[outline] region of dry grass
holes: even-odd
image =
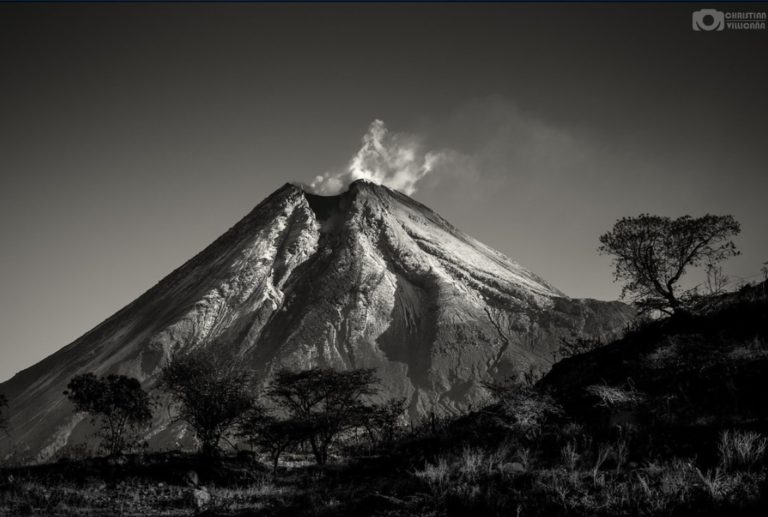
[[[161,512],[165,515],[187,515],[194,512],[194,507],[189,503],[187,489],[183,487],[159,485],[147,483],[123,483],[110,487],[100,483],[83,487],[64,484],[54,484],[38,481],[14,482],[0,489],[0,515],[84,515],[143,515]]]
[[[426,463],[422,469],[413,471],[414,476],[424,482],[433,493],[441,493],[445,491],[449,480],[450,470],[448,460],[444,457],[440,457],[435,463]]]
[[[253,512],[265,508],[273,499],[289,495],[286,488],[277,486],[265,478],[262,481],[250,486],[235,488],[212,488],[210,492],[212,497],[212,509],[222,512],[233,512],[247,510]]]
[[[711,499],[716,500],[722,496],[725,484],[725,477],[721,471],[718,469],[704,473],[696,467],[695,471],[702,485]]]
[[[585,388],[586,391],[598,399],[598,405],[602,407],[613,408],[625,406],[631,406],[641,402],[644,398],[639,392],[633,389],[627,389],[611,386],[604,384],[596,384]]]
[[[597,451],[594,464],[591,471],[592,477],[595,484],[603,484],[603,478],[601,475],[601,469],[604,463],[608,460],[612,453],[612,447],[607,444],[600,444]]]
[[[269,516],[302,514],[321,517],[362,515],[432,517],[447,515],[515,515],[520,507],[528,517],[552,515],[586,515],[604,517],[615,515],[655,516],[664,515],[683,515],[703,509],[705,505],[727,509],[758,500],[760,483],[765,481],[765,469],[729,470],[721,468],[706,471],[691,459],[629,465],[618,458],[624,442],[604,443],[593,448],[582,448],[573,436],[548,458],[542,449],[515,449],[507,445],[489,448],[473,445],[451,452],[447,450],[413,470],[411,476],[402,476],[390,470],[375,471],[374,485],[340,465],[321,470],[313,466],[290,469],[274,480],[267,474],[244,485],[227,487],[207,486],[211,499],[206,509],[214,515],[260,515]],[[194,515],[197,511],[189,487],[135,480],[105,486],[103,481],[94,479],[81,486],[27,479],[0,482],[0,515]],[[362,511],[355,505],[364,500],[372,500],[385,509]],[[529,460],[525,469],[519,460],[521,450],[528,456],[537,456],[535,465]],[[734,440],[732,432],[727,443],[759,443],[759,440]],[[615,469],[611,458],[623,466]]]
[[[758,499],[760,481],[764,479],[763,473],[726,472],[720,469],[702,471],[692,462],[678,459],[660,464],[650,464],[644,467],[603,470],[602,465],[614,452],[613,447],[603,446],[593,453],[594,463],[580,468],[579,456],[572,445],[567,444],[561,450],[562,466],[536,469],[523,475],[502,469],[492,470],[481,467],[483,454],[475,450],[470,454],[465,451],[454,457],[443,456],[438,463],[440,467],[435,470],[435,464],[427,464],[426,470],[434,487],[436,477],[439,481],[439,490],[432,493],[438,498],[432,503],[411,509],[413,515],[445,515],[445,509],[449,507],[451,514],[462,515],[506,514],[498,509],[506,507],[508,514],[514,515],[517,508],[528,508],[526,515],[541,517],[545,515],[577,515],[606,516],[621,515],[651,516],[694,513],[708,509],[705,505],[730,505],[731,509]]]
[[[766,451],[767,441],[765,437],[756,432],[727,430],[721,433],[718,449],[721,465],[724,469],[753,469],[762,463]]]

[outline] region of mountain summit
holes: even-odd
[[[9,402],[9,426],[15,446],[39,461],[51,458],[58,450],[86,440],[90,430],[84,418],[75,414],[62,392],[71,377],[82,372],[127,374],[139,378],[145,387],[154,390],[160,368],[175,354],[202,347],[213,348],[249,364],[264,381],[279,367],[376,368],[387,395],[406,397],[412,419],[430,412],[457,413],[485,398],[482,381],[521,374],[533,368],[547,370],[561,338],[575,334],[589,337],[608,336],[631,320],[632,311],[622,303],[572,299],[509,258],[466,235],[430,209],[402,193],[365,181],[358,181],[338,196],[317,196],[289,183],[281,187],[217,240],[126,307],[71,344],[0,385]],[[167,411],[157,411],[148,439],[152,448],[178,444],[186,440],[183,428],[169,422]]]

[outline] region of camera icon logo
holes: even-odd
[[[715,9],[701,9],[692,13],[692,26],[694,31],[720,31],[724,30],[725,24],[725,17],[723,12]]]

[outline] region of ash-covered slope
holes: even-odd
[[[532,273],[461,232],[431,210],[403,194],[361,180],[340,196],[322,197],[308,194],[295,185],[284,185],[214,243],[125,308],[71,344],[0,386],[10,402],[8,413],[13,443],[36,459],[47,459],[62,447],[84,440],[89,434],[88,423],[72,413],[72,407],[61,394],[70,378],[80,372],[117,373],[135,376],[152,390],[160,368],[172,355],[199,347],[212,347],[245,361],[265,379],[278,367],[307,368],[316,365],[339,368],[376,367],[388,394],[407,397],[412,418],[430,411],[456,413],[483,399],[482,380],[520,373],[532,368],[547,369],[560,337],[575,333],[590,336],[611,334],[632,318],[632,311],[621,303],[570,299]],[[167,411],[158,411],[148,438],[153,447],[177,446],[185,438],[182,428],[169,425]]]

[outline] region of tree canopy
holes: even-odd
[[[161,385],[173,398],[178,408],[178,419],[184,421],[193,429],[201,443],[201,452],[208,457],[219,453],[221,439],[236,427],[247,412],[254,408],[256,401],[252,372],[239,363],[207,351],[202,351],[176,357],[162,370]]]
[[[111,374],[105,377],[98,377],[91,372],[74,376],[68,384],[65,394],[74,405],[76,411],[90,414],[94,422],[100,422],[100,434],[102,438],[102,447],[111,455],[121,454],[131,443],[132,439],[128,434],[128,430],[135,430],[149,422],[152,416],[150,397],[142,388],[138,380],[128,376]]]
[[[612,230],[600,237],[599,253],[614,256],[614,279],[624,283],[621,297],[631,297],[643,312],[659,311],[671,314],[686,309],[694,293],[693,289],[685,290],[680,287],[679,281],[689,268],[704,265],[713,265],[739,253],[731,238],[739,234],[741,225],[731,216],[706,215],[698,218],[685,216],[674,219],[646,214],[635,217],[625,217],[616,222]]]
[[[309,443],[318,464],[326,464],[328,457],[328,450],[338,435],[347,430],[362,426],[364,420],[370,412],[363,399],[376,393],[378,380],[373,369],[360,369],[344,371],[337,371],[329,369],[315,368],[295,373],[285,369],[278,372],[268,390],[267,394],[277,404],[288,412],[295,428],[303,430],[305,440]]]
[[[256,407],[247,413],[239,425],[239,436],[243,437],[250,444],[258,447],[268,455],[272,465],[273,475],[276,475],[280,456],[289,448],[302,441],[306,435],[306,430],[302,424],[292,419],[281,419],[269,414],[263,407]]]

